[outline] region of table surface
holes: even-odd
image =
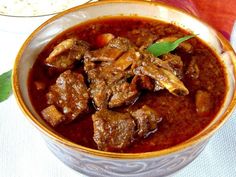
[[[82,177],[83,175],[76,172],[65,165],[59,160],[48,150],[44,141],[35,127],[32,126],[25,117],[19,108],[13,96],[4,102],[0,103],[0,177],[66,177]],[[176,177],[194,176],[199,177],[236,177],[236,112],[234,112],[229,120],[212,138],[205,149],[195,161],[173,176]],[[0,74],[12,68],[16,54],[23,42],[34,28],[48,17],[37,19],[33,25],[20,29],[18,33],[14,30],[18,28],[14,22],[14,24],[10,24],[0,16]],[[224,30],[230,33],[232,29],[233,23],[230,22]],[[213,17],[214,13],[207,13],[208,15],[203,17],[205,20]],[[229,19],[236,19],[236,14],[231,14]],[[216,27],[215,22],[207,21]],[[218,5],[212,5],[217,9]],[[203,9],[207,9],[205,5]],[[236,39],[235,37],[231,37],[232,39]],[[217,4],[220,1],[216,0]]]

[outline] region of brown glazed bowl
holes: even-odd
[[[21,48],[18,54],[14,65],[13,74],[13,84],[14,94],[20,107],[28,119],[41,133],[45,140],[50,150],[62,161],[67,165],[81,173],[91,176],[124,176],[128,177],[135,176],[165,176],[173,173],[181,169],[195,159],[205,147],[210,138],[225,122],[229,117],[232,112],[236,102],[235,88],[236,64],[236,56],[227,40],[220,34],[210,26],[195,17],[188,14],[178,9],[159,3],[140,1],[122,1],[116,0],[114,1],[104,1],[82,5],[65,11],[51,18],[40,26],[30,35]],[[64,138],[58,134],[47,125],[35,111],[29,99],[27,84],[27,80],[30,69],[35,61],[40,52],[50,40],[63,31],[70,27],[85,21],[105,16],[121,16],[138,16],[161,20],[167,22],[172,23],[194,33],[212,48],[222,61],[226,69],[228,88],[226,98],[223,105],[213,121],[202,131],[190,139],[182,143],[170,148],[158,151],[142,153],[119,153],[105,152],[88,148],[74,143]]]

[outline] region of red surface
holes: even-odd
[[[203,20],[214,27],[215,28],[222,32],[225,36],[229,38],[234,22],[236,19],[236,0],[184,0],[153,0],[156,1],[161,1],[181,8],[189,12],[198,16]]]
[[[227,32],[229,34],[231,33],[233,24],[234,24],[234,21],[236,21],[236,0],[213,0],[215,1],[207,0],[192,0],[193,4],[195,4],[197,10],[199,15],[202,19],[210,24],[218,30]]]

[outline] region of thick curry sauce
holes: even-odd
[[[134,153],[161,150],[175,145],[185,141],[197,134],[202,130],[212,121],[219,110],[224,100],[226,92],[226,81],[225,72],[223,66],[210,48],[196,37],[187,41],[192,45],[194,49],[192,53],[187,53],[178,48],[173,53],[181,57],[183,64],[184,75],[182,81],[189,91],[189,94],[185,96],[176,96],[170,93],[166,90],[161,90],[157,92],[142,91],[137,100],[134,104],[111,109],[116,111],[123,112],[127,110],[135,110],[145,105],[153,109],[161,116],[162,120],[158,125],[156,130],[145,138],[136,140],[121,152]],[[160,21],[143,18],[133,17],[114,17],[110,18],[99,19],[87,22],[71,28],[60,34],[47,45],[40,54],[32,68],[29,76],[28,85],[29,92],[32,104],[39,115],[41,115],[41,111],[48,106],[46,96],[50,85],[54,84],[61,71],[56,70],[45,65],[44,60],[58,43],[68,38],[75,36],[90,43],[93,49],[99,48],[96,42],[96,36],[105,33],[111,33],[115,36],[119,36],[127,38],[139,48],[143,41],[147,40],[149,35],[154,35],[159,39],[174,35],[181,38],[189,33],[172,24],[164,23]],[[96,111],[91,101],[89,103],[89,111],[80,115],[77,119],[69,123],[64,124],[60,124],[54,128],[59,134],[76,143],[90,148],[97,149],[97,146],[93,139],[93,122],[91,117]],[[212,107],[210,112],[206,115],[199,115],[196,110],[196,92],[199,90],[206,90],[211,96],[211,101]],[[185,74],[190,63],[192,57],[196,58],[196,63],[200,72],[198,79],[189,78]],[[87,77],[82,65],[83,61],[78,61],[71,71],[81,73],[85,78],[86,84],[88,84]],[[44,83],[45,89],[40,90],[36,89],[35,82],[39,82]]]

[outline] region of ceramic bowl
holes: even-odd
[[[103,1],[79,6],[65,11],[51,18],[36,29],[28,38],[23,45],[18,54],[14,65],[13,74],[13,84],[14,94],[20,107],[30,122],[34,124],[42,134],[49,148],[59,159],[72,168],[83,174],[90,176],[123,176],[127,177],[136,176],[163,176],[171,174],[181,169],[192,161],[199,155],[206,145],[211,136],[218,130],[229,117],[236,103],[235,87],[236,65],[236,57],[229,43],[224,37],[211,27],[197,18],[186,13],[178,9],[159,3],[146,2],[142,1],[119,1]],[[223,105],[215,118],[203,131],[186,141],[173,147],[159,151],[143,153],[119,153],[105,152],[88,148],[74,143],[66,139],[59,135],[46,124],[35,111],[30,101],[27,86],[27,80],[29,72],[38,55],[49,41],[63,31],[75,25],[88,20],[106,16],[120,16],[118,15],[129,16],[138,16],[161,20],[181,27],[194,33],[212,48],[222,61],[226,69],[228,86],[227,95]]]

